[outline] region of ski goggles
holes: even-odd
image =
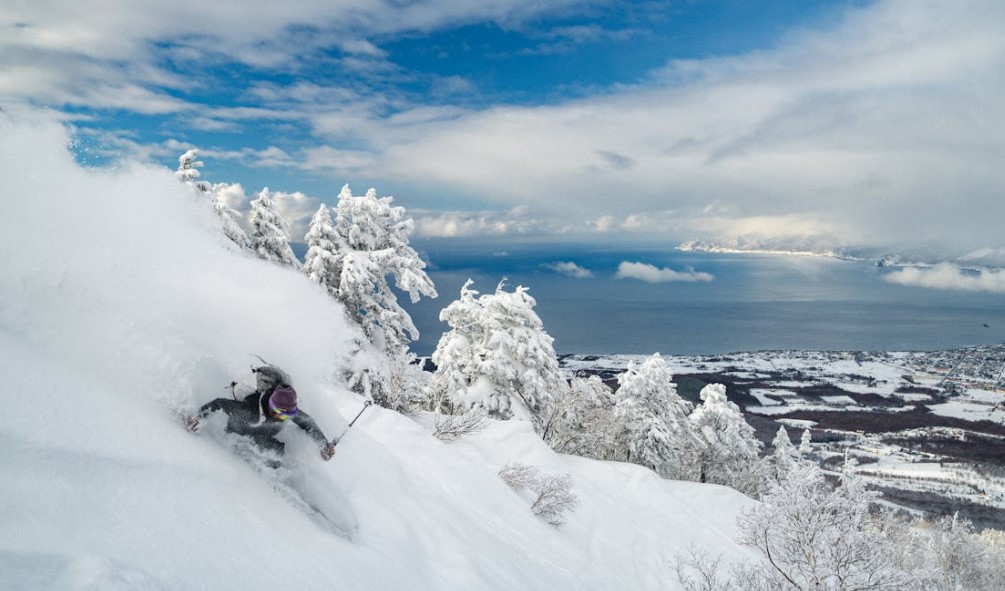
[[[269,407],[270,411],[277,420],[284,421],[288,420],[291,417],[296,415],[300,411],[297,409],[291,410],[287,410],[276,407],[270,404]]]

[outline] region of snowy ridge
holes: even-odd
[[[0,589],[466,589],[674,589],[672,557],[694,544],[738,561],[754,557],[734,542],[736,513],[753,501],[725,487],[665,481],[641,467],[556,455],[522,422],[491,423],[486,430],[448,445],[430,436],[426,427],[400,414],[374,407],[344,438],[331,462],[322,463],[308,439],[295,432],[288,435],[289,454],[310,469],[314,490],[328,490],[359,527],[352,541],[330,534],[275,491],[269,480],[219,443],[220,423],[209,420],[200,434],[192,435],[179,426],[176,414],[227,392],[229,380],[245,375],[255,353],[290,372],[303,404],[329,436],[340,433],[362,402],[335,379],[357,333],[323,290],[292,270],[240,254],[222,233],[211,205],[164,171],[128,165],[112,172],[81,170],[67,153],[64,130],[53,124],[0,121],[0,169],[8,190],[0,226],[0,350],[0,371],[5,378],[0,446]],[[497,471],[510,460],[530,464],[547,473],[569,473],[580,504],[559,530],[535,518],[524,501],[501,481]]]

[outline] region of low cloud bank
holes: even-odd
[[[619,279],[634,279],[652,283],[675,282],[710,282],[714,280],[714,275],[704,272],[699,272],[692,269],[687,269],[683,271],[678,271],[667,267],[661,268],[649,264],[623,261],[619,266],[615,277]]]
[[[415,236],[430,238],[453,238],[547,234],[552,235],[565,233],[568,229],[551,223],[525,207],[515,207],[505,211],[491,211],[469,212],[462,211],[440,212],[409,208],[408,212],[415,222]]]
[[[554,262],[541,265],[542,267],[563,275],[578,279],[586,279],[594,277],[594,273],[590,270],[580,266],[573,262]]]
[[[907,267],[884,276],[886,280],[893,283],[909,286],[915,286],[936,289],[973,291],[983,291],[997,293],[1005,293],[1005,269],[987,269],[971,270],[962,268],[950,263],[943,263],[930,267]]]

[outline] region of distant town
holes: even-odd
[[[976,388],[1005,393],[1005,345],[998,344],[964,349],[926,353],[917,353],[909,358],[910,363],[906,366],[925,378],[938,378],[938,386],[951,388],[955,386],[966,388]]]

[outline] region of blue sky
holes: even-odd
[[[38,116],[39,110],[76,125],[80,160],[95,165],[130,158],[170,166],[189,147],[201,149],[206,181],[241,183],[247,198],[265,186],[279,192],[284,210],[299,230],[320,201],[332,201],[346,182],[358,195],[371,186],[396,198],[417,220],[417,237],[666,243],[695,238],[778,245],[906,247],[1005,261],[1005,244],[998,224],[1004,213],[1002,159],[1005,154],[1005,34],[1005,5],[995,0],[754,1],[750,0],[616,1],[448,0],[253,3],[236,0],[120,3],[109,0],[7,0],[0,8],[0,106],[12,117]]]

